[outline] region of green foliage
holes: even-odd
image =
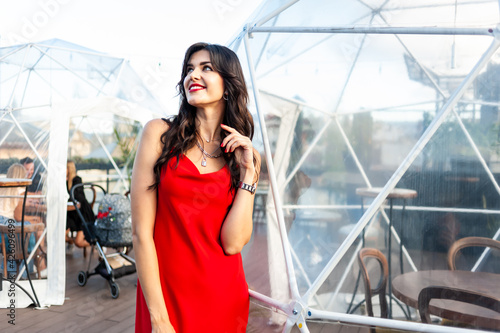
[[[141,124],[135,120],[132,124],[127,125],[128,129],[120,128],[123,131],[120,131],[116,126],[113,130],[114,136],[121,153],[118,159],[123,160],[123,167],[126,167],[129,184],[131,183],[132,168],[128,167],[133,164],[134,159],[135,160],[136,151],[135,146],[136,140],[138,140],[138,136]]]

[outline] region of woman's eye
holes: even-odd
[[[212,68],[211,67],[207,65],[207,67],[206,65],[203,69],[206,71],[212,71]]]
[[[192,68],[188,68],[187,71],[187,73],[190,73],[194,70]]]

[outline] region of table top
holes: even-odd
[[[448,176],[450,177],[445,177],[445,180],[450,181],[454,181],[471,183],[475,183],[479,181],[479,177],[475,177],[459,176],[452,176],[454,177]]]
[[[406,273],[395,277],[392,282],[392,292],[398,299],[414,308],[418,308],[418,295],[423,288],[430,286],[443,286],[473,291],[479,293],[486,294],[492,297],[500,299],[500,274],[454,270],[431,270]],[[447,300],[437,300],[431,300],[429,307],[429,312],[434,315],[444,318],[471,324],[479,327],[495,329],[500,329],[500,314],[492,310],[469,304]]]
[[[388,195],[387,198],[401,198],[405,199],[417,197],[417,193],[415,190],[409,189],[398,188],[394,188]],[[374,187],[370,188],[357,188],[356,190],[356,194],[361,196],[368,197],[375,197],[379,195],[383,188],[381,187]]]
[[[7,178],[0,178],[0,187],[15,187],[28,186],[32,184],[32,180],[30,179]]]
[[[296,220],[312,221],[331,222],[337,222],[342,220],[342,215],[336,212],[325,210],[298,210],[296,213]]]

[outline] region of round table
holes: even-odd
[[[387,196],[388,199],[398,198],[401,199],[408,199],[417,197],[417,193],[415,190],[409,189],[398,188],[394,188]],[[356,188],[356,194],[363,197],[375,197],[379,195],[383,188],[379,187],[374,187],[370,188]]]
[[[0,187],[24,187],[28,186],[32,184],[32,180],[30,179],[26,179],[8,178],[0,178]]]
[[[392,282],[392,289],[394,296],[411,307],[418,309],[418,295],[423,288],[431,286],[443,286],[471,291],[488,295],[494,298],[500,299],[500,274],[454,270],[430,270],[405,273],[394,278]],[[443,318],[469,324],[480,327],[500,330],[500,314],[492,310],[485,308],[465,303],[448,300],[435,299],[430,302],[429,309],[429,313]]]

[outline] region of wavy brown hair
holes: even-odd
[[[196,108],[188,103],[184,86],[184,80],[188,73],[188,62],[193,54],[202,50],[208,51],[213,69],[221,75],[224,83],[224,90],[227,95],[226,105],[222,123],[235,129],[241,134],[253,139],[254,127],[253,119],[247,107],[248,99],[248,94],[241,66],[237,55],[230,49],[220,45],[204,43],[196,43],[189,47],[185,54],[182,69],[181,78],[177,85],[180,98],[180,107],[178,115],[165,119],[170,128],[161,135],[161,141],[163,145],[162,152],[154,166],[154,174],[155,180],[149,189],[156,189],[160,182],[161,169],[171,158],[175,157],[178,164],[180,155],[187,152],[190,148],[194,146],[198,136],[195,123],[196,115]],[[234,154],[223,152],[223,156],[229,168],[231,177],[231,189],[236,188],[239,180],[239,169],[236,163]],[[222,129],[221,134],[222,140],[229,134]],[[256,166],[256,158],[254,153],[254,163]]]

